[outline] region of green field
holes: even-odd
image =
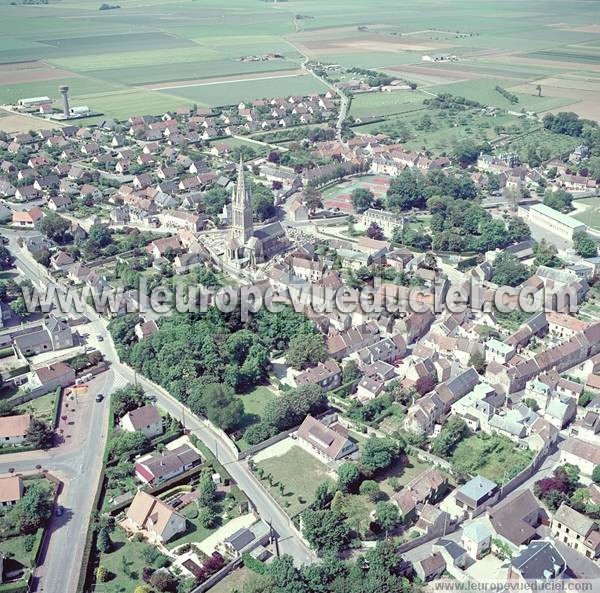
[[[389,93],[385,92],[358,94],[352,100],[350,114],[356,118],[363,118],[368,116],[389,115],[397,114],[424,108],[422,102],[425,97],[421,92],[408,91],[398,91]]]
[[[316,488],[321,482],[331,480],[325,465],[299,446],[295,445],[284,455],[268,458],[256,464],[267,474],[271,474],[273,478],[273,486],[270,486],[268,481],[262,480],[263,486],[269,490],[274,498],[284,507],[289,515],[293,516],[303,510],[312,502]],[[284,485],[284,492],[280,491],[279,484]],[[302,467],[302,471],[297,470]]]
[[[533,456],[532,452],[526,449],[520,449],[506,437],[492,436],[485,434],[478,434],[468,437],[459,443],[452,456],[451,462],[456,470],[474,475],[479,474],[500,484],[505,483],[511,477],[510,472],[516,471],[525,467],[529,464]]]
[[[244,414],[241,425],[237,428],[240,430],[245,430],[249,427],[261,421],[265,409],[268,404],[276,398],[275,394],[269,389],[263,386],[258,386],[251,392],[240,396],[244,406]],[[237,446],[241,450],[248,448],[249,444],[242,438],[236,442]]]
[[[0,1],[0,102],[13,102],[26,96],[57,95],[56,87],[62,82],[72,85],[72,104],[85,104],[110,116],[123,117],[132,113],[159,112],[191,102],[214,105],[265,96],[320,91],[320,84],[306,77],[274,80],[267,82],[246,80],[256,74],[298,69],[305,56],[328,63],[398,72],[433,92],[448,90],[505,108],[507,101],[492,89],[499,81],[507,88],[578,68],[595,67],[600,61],[598,34],[575,29],[597,21],[596,3],[562,3],[557,0],[540,0],[528,4],[515,0],[500,5],[467,0],[457,3],[423,0],[416,6],[389,0],[366,4],[363,0],[332,0],[326,3],[306,0],[285,3],[256,0],[169,0],[121,1],[117,10],[100,10],[98,0],[67,0],[32,6],[6,0]],[[386,115],[408,111],[413,101],[392,97],[358,98],[353,107],[353,116]],[[520,92],[516,109],[542,111],[570,105],[577,110],[577,89],[571,95],[540,98]],[[221,86],[189,87],[166,91],[152,89],[165,83],[199,80],[230,75],[235,82]],[[461,61],[420,72],[425,53],[450,53],[458,56]],[[277,53],[282,59],[264,60],[239,59]],[[33,72],[23,78],[24,63],[37,61]],[[51,68],[62,68],[64,76],[51,73]],[[507,57],[505,50],[522,53]]]
[[[593,198],[588,198],[577,200],[576,204],[584,206],[586,210],[577,210],[571,213],[570,215],[578,220],[595,229],[600,230],[600,197],[595,197]]]

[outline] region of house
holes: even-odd
[[[336,461],[353,453],[358,450],[357,445],[348,438],[346,429],[339,424],[335,424],[333,429],[310,415],[308,415],[299,428],[296,434],[299,443],[310,452],[318,456],[323,458],[328,462]]]
[[[151,319],[151,320],[140,322],[136,324],[135,329],[135,334],[139,341],[143,340],[145,338],[150,336],[158,331],[158,327],[155,321]]]
[[[73,265],[74,261],[70,255],[64,251],[60,250],[53,255],[50,259],[50,267],[54,270],[60,271],[59,270],[63,271],[67,270]]]
[[[432,552],[441,554],[446,566],[446,571],[452,576],[456,575],[460,577],[462,575],[462,571],[465,567],[467,562],[467,552],[464,547],[463,547],[456,542],[447,538],[441,538],[432,544]]]
[[[163,421],[156,407],[152,405],[144,405],[127,413],[120,419],[119,423],[122,429],[128,432],[142,432],[147,438],[152,438],[163,433]]]
[[[13,345],[16,355],[21,358],[37,355],[43,352],[59,350],[72,347],[74,345],[72,332],[70,327],[66,321],[55,317],[51,315],[43,321],[41,326],[36,326],[26,333],[18,335],[14,338]]]
[[[222,544],[225,553],[236,558],[243,553],[255,549],[268,541],[270,531],[269,526],[261,520],[247,528],[243,528],[239,529],[225,539]]]
[[[541,581],[553,581],[561,578],[567,568],[566,561],[551,541],[547,540],[534,540],[516,554],[511,557],[507,579],[508,582],[525,582],[529,583]]]
[[[414,569],[415,573],[421,580],[425,582],[439,578],[446,570],[446,563],[441,553],[436,552],[414,563]]]
[[[66,363],[60,361],[38,369],[34,371],[34,379],[32,382],[35,387],[43,388],[48,392],[52,391],[59,387],[64,388],[74,384],[76,378],[74,369]]]
[[[31,415],[26,414],[19,415],[0,417],[0,445],[19,445],[23,443],[27,432],[31,423]]]
[[[417,512],[418,506],[429,502],[433,503],[438,501],[442,494],[446,492],[448,485],[448,478],[436,468],[432,467],[414,478],[401,490],[393,495],[391,500],[399,509],[405,521],[414,521],[417,517]]]
[[[153,496],[143,491],[138,491],[126,514],[127,520],[130,526],[137,530],[145,532],[149,540],[156,543],[163,544],[170,540],[176,535],[186,530],[186,518],[160,499]]]
[[[42,219],[44,215],[42,210],[38,207],[34,207],[28,211],[13,211],[12,222],[14,226],[29,228],[33,228],[38,221]]]
[[[356,354],[359,360],[359,365],[370,365],[376,362],[385,362],[390,363],[396,361],[401,358],[406,354],[407,348],[404,339],[401,335],[396,335],[392,337],[387,337],[380,340],[359,350]]]
[[[600,554],[600,531],[595,521],[568,506],[565,502],[563,502],[552,519],[550,527],[553,536],[573,549],[591,559],[596,559]]]
[[[482,523],[472,522],[463,528],[462,540],[462,544],[469,556],[474,559],[479,559],[485,555],[490,550],[492,535],[491,530]]]
[[[67,195],[61,194],[57,194],[59,195],[50,197],[47,204],[49,209],[55,212],[64,210],[71,205],[71,198]]]
[[[527,544],[533,539],[537,537],[536,530],[542,519],[544,513],[538,501],[531,491],[527,489],[519,492],[507,498],[497,505],[491,508],[488,512],[490,522],[497,535],[507,542],[516,549]]]
[[[11,477],[0,478],[0,508],[13,506],[17,502],[20,500],[23,495],[23,482],[20,476],[9,476]]]
[[[288,215],[289,219],[293,222],[307,222],[309,219],[309,211],[300,199],[292,200],[288,209]]]
[[[338,363],[332,359],[328,359],[325,363],[318,363],[317,366],[309,368],[296,376],[295,381],[298,386],[307,384],[316,385],[320,385],[324,391],[329,391],[335,389],[341,385],[342,370]]]
[[[358,350],[380,340],[378,326],[373,322],[370,323],[350,328],[341,332],[336,333],[330,336],[327,341],[327,348],[330,356],[337,359],[341,359]]]
[[[172,236],[170,237],[165,237],[158,239],[156,239],[147,245],[145,249],[148,254],[152,255],[154,259],[158,259],[170,253],[176,254],[184,251],[180,238],[176,236]]]
[[[179,475],[195,467],[201,463],[201,456],[193,449],[185,444],[175,449],[166,451],[162,454],[150,457],[144,460],[139,460],[135,466],[135,472],[137,477],[145,483],[156,485]]]
[[[568,437],[560,450],[560,459],[561,463],[570,463],[579,467],[583,476],[591,477],[595,467],[600,464],[600,446],[587,442],[575,437]]]
[[[166,210],[163,214],[163,221],[166,226],[186,230],[193,232],[197,232],[203,229],[207,220],[206,216],[191,212],[187,212],[178,210]]]
[[[480,475],[477,475],[459,488],[457,489],[455,497],[457,506],[462,509],[470,517],[476,516],[483,505],[491,505],[496,501],[499,493],[499,486],[494,482]]]

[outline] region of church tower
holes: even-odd
[[[231,239],[237,239],[241,245],[244,245],[253,234],[253,215],[250,191],[245,186],[244,171],[242,158],[240,158],[237,177],[237,183],[232,192],[232,216]]]

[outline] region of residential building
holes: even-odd
[[[19,445],[23,443],[31,422],[31,414],[22,414],[19,415],[0,417],[0,445]]]
[[[164,544],[178,534],[186,531],[186,518],[163,501],[143,491],[138,491],[126,514],[127,521],[132,528],[143,532],[152,543]]]
[[[317,366],[309,368],[296,376],[295,381],[298,386],[307,384],[320,385],[324,391],[329,391],[335,389],[341,385],[342,370],[338,363],[332,359],[328,359],[325,363],[318,363]]]
[[[587,442],[575,437],[569,437],[564,443],[560,450],[560,459],[561,463],[570,463],[575,465],[580,468],[581,472],[584,476],[591,477],[595,467],[600,464],[600,446],[592,443]]]
[[[358,449],[357,445],[348,438],[348,433],[346,429],[338,423],[333,424],[331,428],[311,415],[307,415],[296,434],[299,443],[310,452],[322,458],[327,462],[337,461],[357,451]]]
[[[150,439],[163,433],[163,421],[156,407],[148,404],[135,409],[128,412],[120,419],[119,423],[122,429],[128,432],[140,432]]]
[[[135,466],[136,475],[141,481],[155,485],[163,482],[179,475],[200,464],[202,460],[200,455],[193,449],[185,444],[175,449],[166,451],[160,454],[139,460]]]
[[[457,489],[455,497],[457,506],[462,509],[470,517],[477,515],[484,506],[488,506],[496,502],[499,492],[499,486],[494,482],[480,475],[477,475],[466,483]]]
[[[511,557],[509,569],[507,577],[507,581],[525,582],[530,583],[534,582],[558,580],[563,576],[567,568],[566,561],[551,541],[547,540],[534,540],[516,554]]]
[[[23,497],[23,482],[20,476],[11,476],[9,477],[0,478],[0,508],[13,506],[15,504]]]
[[[554,515],[550,527],[553,536],[575,550],[591,559],[596,559],[600,554],[600,531],[594,520],[573,509],[563,502]]]

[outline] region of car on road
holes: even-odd
[[[56,509],[55,510],[55,515],[58,517],[62,516],[64,512],[64,509],[62,505],[57,505]]]
[[[154,394],[147,394],[146,397],[149,401],[154,402],[158,401],[157,400],[157,396]]]
[[[104,398],[104,397],[102,393],[100,393],[96,395],[95,400],[97,402],[102,402]]]
[[[104,337],[101,335],[97,335],[96,337],[99,342],[103,342],[104,341]]]

